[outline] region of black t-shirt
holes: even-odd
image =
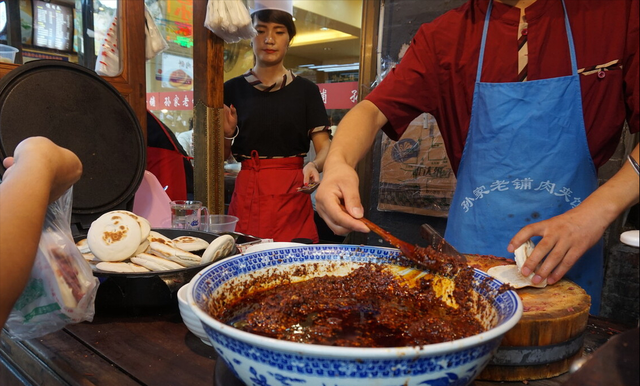
[[[330,125],[318,87],[313,82],[301,77],[297,77],[282,89],[270,92],[258,90],[246,80],[243,75],[226,81],[224,87],[224,103],[228,106],[233,105],[237,108],[239,133],[232,146],[232,153],[238,158],[250,156],[252,150],[257,150],[261,157],[277,157],[304,156],[309,150],[311,130],[317,127]]]

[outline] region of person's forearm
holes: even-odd
[[[53,179],[51,175],[45,172],[40,172],[41,165],[35,165],[31,168],[25,164],[13,166],[22,170],[12,170],[11,175],[7,177],[0,186],[0,321],[5,321],[13,304],[20,294],[29,277],[38,246],[50,193]]]
[[[230,159],[229,158],[231,154],[231,140],[225,139],[224,140],[224,160]]]
[[[581,203],[582,209],[593,211],[594,214],[598,214],[597,218],[602,219],[607,225],[611,223],[627,209],[638,202],[639,198],[640,182],[640,178],[633,168],[630,163],[625,160],[624,164],[618,172]],[[631,153],[631,155],[637,162],[639,155],[639,146],[637,145]]]
[[[45,137],[31,137],[19,143],[15,149],[13,157],[8,157],[2,161],[6,169],[0,189],[0,325],[3,325],[5,320],[28,280],[36,254],[48,205],[67,191],[82,176],[82,164],[76,155],[68,150],[57,146]]]
[[[386,117],[379,111],[375,105],[367,101],[363,101],[351,109],[347,115],[341,120],[329,150],[325,164],[325,170],[330,167],[332,162],[345,162],[354,168],[369,150],[374,142],[376,134],[386,121]]]
[[[328,132],[321,132],[313,135],[312,139],[315,152],[315,157],[312,162],[313,162],[318,172],[323,172],[324,164],[330,148],[331,142]]]

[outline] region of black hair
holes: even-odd
[[[289,36],[289,42],[293,39],[296,34],[296,28],[293,19],[292,15],[284,11],[267,9],[258,11],[252,14],[252,20],[255,24],[256,19],[266,23],[268,22],[280,24],[284,25],[287,29]]]

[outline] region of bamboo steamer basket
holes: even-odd
[[[522,299],[524,310],[521,320],[505,335],[501,344],[492,360],[477,379],[495,381],[521,381],[551,378],[567,372],[572,362],[583,355],[583,340],[587,325],[590,306],[590,296],[578,285],[566,279],[563,279],[556,284],[542,288],[523,288],[515,290]],[[485,271],[496,265],[515,264],[512,260],[491,256],[467,255],[469,266]]]

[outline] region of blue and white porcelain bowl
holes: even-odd
[[[415,385],[436,386],[463,386],[471,384],[489,361],[501,342],[503,335],[518,322],[522,314],[522,302],[514,291],[497,292],[502,283],[489,277],[479,270],[475,270],[473,286],[485,305],[478,310],[478,318],[488,330],[479,334],[458,340],[422,346],[385,348],[338,347],[282,341],[241,331],[212,318],[207,312],[218,296],[236,292],[256,277],[275,277],[274,273],[291,272],[294,267],[312,263],[321,266],[316,276],[332,273],[336,266],[347,267],[347,271],[367,262],[398,264],[398,249],[349,245],[306,245],[237,255],[215,263],[204,269],[193,278],[187,301],[200,320],[215,349],[237,377],[249,386],[279,386],[283,385],[326,386],[409,386]]]

